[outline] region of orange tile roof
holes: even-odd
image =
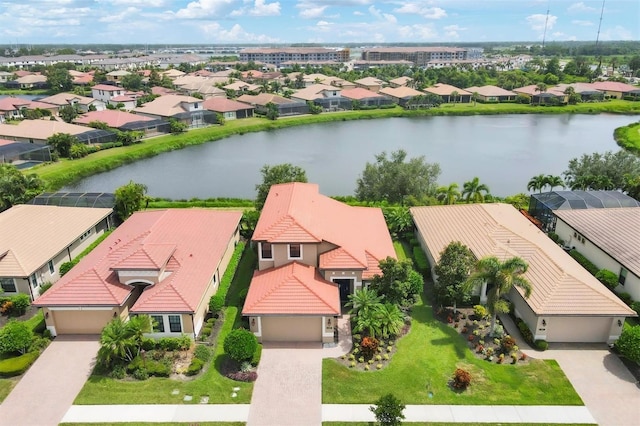
[[[599,82],[594,82],[593,85],[596,89],[606,91],[614,91],[623,93],[640,90],[640,87],[627,84],[626,83],[609,81],[603,81]]]
[[[220,211],[201,209],[170,209],[135,213],[42,296],[37,301],[37,306],[121,306],[130,296],[133,290],[132,286],[121,284],[114,269],[131,269],[158,270],[166,264],[165,271],[169,273],[159,283],[148,286],[132,307],[130,312],[195,312],[227,247],[238,226],[242,213],[234,211]]]
[[[203,103],[203,108],[213,111],[218,112],[227,112],[245,110],[253,109],[253,107],[245,103],[239,102],[225,98],[219,97],[211,97],[213,98],[206,99]]]
[[[476,257],[495,256],[502,260],[516,256],[520,257],[530,265],[525,275],[533,287],[532,295],[526,301],[536,315],[581,315],[594,316],[603,315],[636,316],[632,310],[539,229],[510,205],[495,203],[493,204],[475,204],[444,206],[412,207],[411,214],[432,258],[437,262],[443,249],[452,241],[459,241],[468,246]]]
[[[255,272],[247,296],[242,312],[243,315],[297,315],[340,315],[340,302],[338,285],[324,280],[315,267],[295,262],[278,267]]]
[[[383,96],[364,88],[358,87],[359,88],[348,89],[344,89],[341,93],[342,97],[356,100],[372,98],[385,98]]]
[[[326,241],[339,247],[320,255],[319,268],[324,269],[364,269],[363,278],[373,277],[368,256],[372,257],[375,263],[389,256],[396,257],[392,242],[381,208],[353,207],[320,194],[318,185],[306,183],[286,183],[272,186],[253,236],[253,241],[267,241],[273,243],[318,243]]]

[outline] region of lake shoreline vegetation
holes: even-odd
[[[510,114],[596,114],[602,113],[632,115],[640,114],[640,102],[620,100],[612,100],[607,102],[557,106],[543,106],[516,104],[447,104],[436,108],[413,110],[406,110],[400,107],[374,110],[361,110],[325,113],[317,115],[296,116],[269,120],[262,118],[251,118],[239,120],[227,121],[224,125],[201,128],[178,134],[172,134],[146,139],[140,143],[98,151],[82,158],[74,159],[61,159],[57,162],[44,164],[27,170],[27,173],[34,173],[44,181],[46,191],[54,191],[98,173],[105,172],[130,163],[166,152],[177,150],[189,146],[212,142],[232,136],[255,132],[268,131],[297,126],[331,122],[370,119],[407,117],[456,116]]]

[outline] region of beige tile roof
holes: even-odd
[[[181,95],[165,95],[157,98],[150,102],[144,104],[140,107],[133,109],[137,113],[145,114],[145,113],[157,116],[171,117],[177,114],[187,112],[183,105],[185,104],[202,103],[202,100],[194,97]]]
[[[470,93],[475,92],[482,96],[515,96],[516,93],[496,86],[490,85],[484,85],[486,86],[475,87],[477,86],[469,87],[464,90]]]
[[[411,212],[419,232],[426,243],[431,256],[437,261],[442,250],[452,241],[460,241],[469,247],[476,257],[495,256],[502,260],[516,256],[522,257],[530,266],[525,276],[530,282],[533,288],[532,294],[526,301],[534,312],[539,315],[607,316],[612,315],[634,316],[635,312],[628,307],[615,295],[583,268],[560,247],[510,205],[497,203],[495,204],[475,204],[444,206],[412,207]]]
[[[442,96],[450,96],[454,92],[458,92],[458,96],[465,95],[470,95],[472,94],[462,89],[451,85],[439,83],[432,86],[424,89],[425,92],[431,93]]]
[[[245,94],[237,98],[237,101],[246,103],[252,105],[264,106],[269,103],[273,103],[278,105],[285,104],[295,103],[300,101],[295,101],[291,99],[285,98],[281,96],[269,93],[261,93],[257,95],[249,95]]]
[[[386,83],[382,80],[378,79],[374,77],[367,77],[353,81],[355,83],[362,86],[381,86]]]
[[[425,95],[425,93],[405,86],[401,86],[396,88],[388,87],[381,89],[378,93],[390,96],[399,99]]]
[[[315,84],[308,87],[299,90],[292,94],[292,98],[301,99],[307,101],[312,101],[319,98],[323,98],[322,92],[326,91],[335,92],[339,92],[342,90],[338,87],[322,84]]]
[[[0,214],[0,277],[27,277],[44,265],[57,254],[67,247],[89,229],[109,215],[113,210],[102,208],[66,207],[36,205],[16,205]]]
[[[75,101],[82,105],[89,105],[97,100],[90,97],[81,96],[71,93],[59,93],[45,98],[39,99],[40,102],[61,106],[68,105]]]
[[[72,135],[76,135],[93,130],[86,127],[67,123],[61,121],[41,120],[23,120],[16,125],[6,124],[0,124],[0,136],[9,137],[28,138],[40,140],[44,140],[56,133],[67,133]]]
[[[635,275],[640,277],[640,208],[634,207],[624,208],[588,209],[574,210],[555,210],[554,214],[612,257]]]

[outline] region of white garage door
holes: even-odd
[[[262,340],[266,342],[270,341],[285,342],[322,342],[321,317],[262,317],[261,321],[262,329]]]
[[[607,342],[612,322],[612,317],[555,317],[547,319],[547,342]]]
[[[51,311],[55,322],[56,334],[60,335],[65,334],[100,334],[105,325],[113,318],[113,310],[82,310],[71,310],[69,311]]]

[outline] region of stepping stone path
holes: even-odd
[[[200,399],[200,404],[208,404],[209,400],[209,396],[202,396]]]
[[[171,393],[171,395],[177,395],[181,392],[177,389],[174,389]]]
[[[185,395],[183,399],[183,401],[187,402],[188,401],[192,401],[193,397],[190,395]]]

